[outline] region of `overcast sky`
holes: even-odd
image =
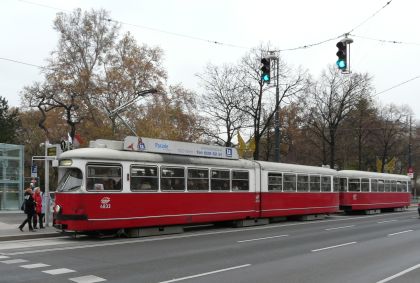
[[[236,63],[249,49],[268,42],[274,47],[284,51],[280,54],[288,64],[296,67],[301,66],[316,77],[330,64],[335,64],[338,36],[350,31],[354,42],[351,46],[351,67],[353,72],[367,72],[374,77],[373,84],[377,92],[384,92],[377,96],[382,104],[392,103],[409,105],[419,120],[420,114],[420,26],[419,18],[420,0],[390,0],[370,0],[337,1],[333,0],[269,0],[264,1],[238,0],[113,0],[54,1],[50,0],[1,0],[0,5],[0,29],[1,33],[0,58],[0,96],[6,97],[10,106],[20,106],[19,93],[24,87],[42,79],[38,68],[5,60],[9,59],[40,66],[45,66],[45,60],[57,45],[57,34],[52,28],[54,17],[60,10],[69,11],[79,7],[84,10],[104,8],[109,11],[112,19],[123,23],[121,32],[130,31],[140,44],[161,47],[164,51],[164,65],[167,70],[170,84],[180,83],[189,89],[200,92],[196,74],[202,72],[207,63],[217,64]],[[312,47],[291,51],[286,50],[325,41],[331,40]],[[410,80],[411,81],[388,91],[384,91]]]

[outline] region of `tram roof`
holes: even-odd
[[[255,161],[260,164],[261,168],[268,171],[272,170],[273,171],[287,172],[296,173],[313,174],[336,175],[337,171],[333,169],[322,167],[303,165],[294,164],[280,163],[261,161]]]
[[[360,178],[364,178],[383,179],[389,179],[407,181],[411,179],[408,176],[395,174],[382,173],[374,172],[370,172],[354,170],[342,170],[337,172],[340,177]]]
[[[82,148],[65,152],[60,155],[59,159],[79,159],[95,161],[100,161],[121,162],[126,161],[140,163],[154,163],[173,164],[205,166],[207,165],[223,167],[231,167],[249,169],[253,168],[257,165],[250,160],[238,159],[233,160],[217,158],[212,158],[176,155],[170,154],[163,154],[133,151],[123,151],[106,148]]]

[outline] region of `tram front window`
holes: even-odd
[[[75,190],[81,187],[82,183],[82,173],[79,169],[75,168],[69,168],[59,182],[57,189],[59,192],[63,192]]]

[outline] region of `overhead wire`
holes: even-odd
[[[377,96],[381,94],[389,91],[400,86],[412,81],[420,78],[420,75],[417,76],[412,78],[408,80],[393,86],[389,88],[379,92],[376,93],[372,96]]]

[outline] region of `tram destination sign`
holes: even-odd
[[[235,148],[200,144],[165,140],[139,137],[133,136],[129,136],[124,139],[124,150],[137,151],[183,155],[205,157],[212,158],[235,159],[239,159],[239,156]]]

